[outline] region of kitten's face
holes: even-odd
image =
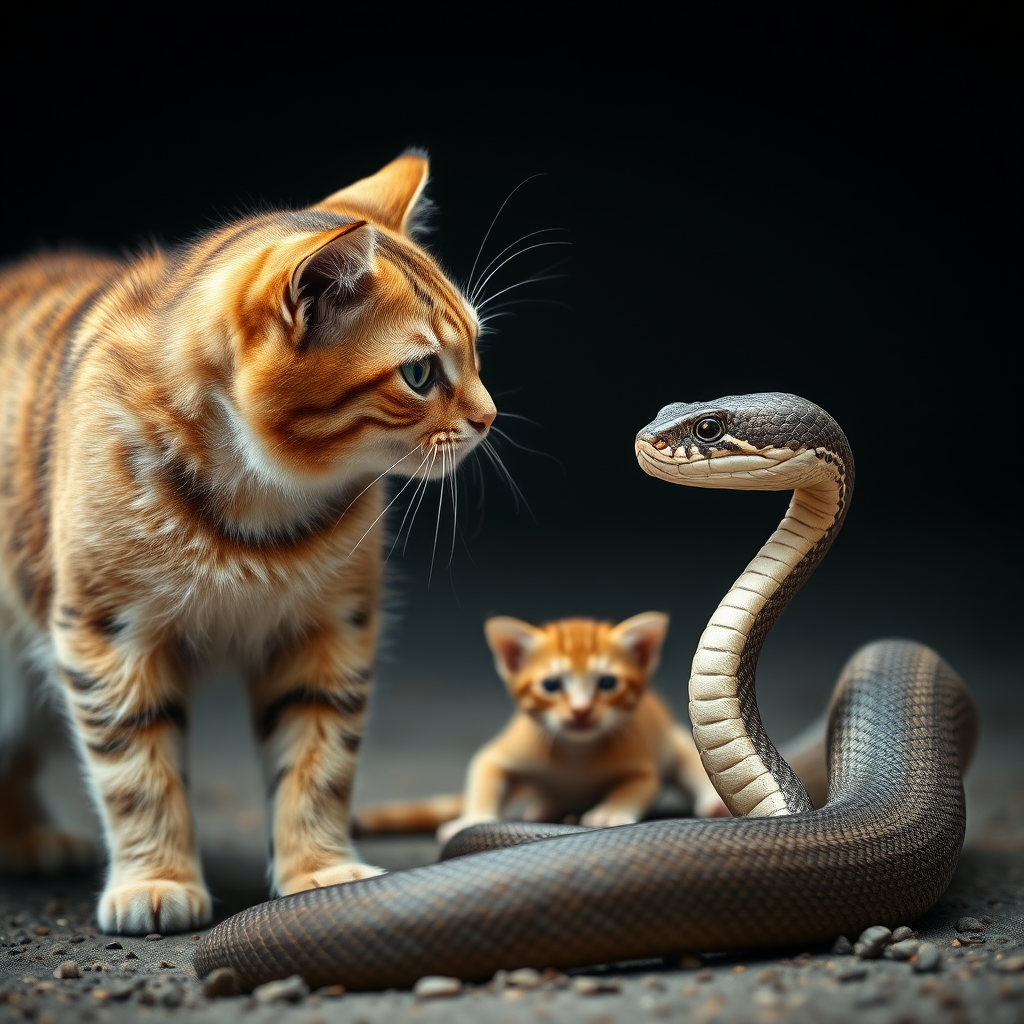
[[[549,733],[571,742],[589,743],[618,730],[631,716],[656,666],[667,625],[667,616],[651,612],[631,618],[618,625],[586,619],[565,619],[538,628],[505,616],[488,620],[485,630],[499,670],[520,710],[530,715]]]
[[[272,465],[284,479],[330,484],[391,473],[437,477],[450,472],[485,436],[495,416],[495,406],[480,379],[476,343],[480,327],[474,310],[428,254],[405,234],[426,175],[426,163],[409,155],[304,212],[257,216],[214,237],[216,248],[205,261],[200,287],[208,297],[220,296],[233,346],[229,392],[225,397],[238,443],[257,447],[259,463]]]

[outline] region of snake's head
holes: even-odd
[[[696,486],[738,489],[787,490],[826,482],[853,470],[847,441],[833,419],[818,406],[797,396],[777,392],[736,396],[728,396],[708,402],[670,404],[662,408],[655,419],[637,434],[634,448],[641,467],[648,474],[671,482]]]

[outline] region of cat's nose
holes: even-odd
[[[481,435],[485,435],[497,416],[496,406],[488,395],[487,399],[476,408],[471,410],[467,414],[467,418],[470,423]]]

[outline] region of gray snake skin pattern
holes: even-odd
[[[217,925],[201,940],[193,963],[201,977],[220,965],[234,968],[248,987],[299,972],[311,986],[340,983],[351,989],[403,988],[430,973],[482,980],[501,968],[563,968],[672,954],[826,943],[874,924],[910,924],[937,900],[949,883],[962,846],[966,821],[962,775],[973,750],[976,726],[973,704],[959,676],[929,648],[910,640],[881,640],[859,650],[845,667],[831,700],[828,735],[829,791],[826,805],[814,811],[801,783],[769,741],[761,725],[754,695],[754,674],[759,650],[779,613],[825,554],[846,514],[853,482],[853,459],[839,426],[816,405],[791,395],[763,394],[668,406],[636,438],[637,457],[645,471],[674,483],[794,491],[783,522],[722,601],[699,644],[691,680],[691,718],[705,765],[734,818],[664,820],[600,829],[505,825],[476,827],[456,836],[440,863],[293,895],[251,908]]]

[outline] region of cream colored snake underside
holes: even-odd
[[[959,676],[932,650],[913,641],[879,641],[861,649],[846,666],[834,693],[829,718],[829,796],[824,808],[781,816],[653,821],[534,840],[535,829],[478,827],[463,834],[463,843],[503,847],[353,883],[301,893],[251,908],[217,925],[201,940],[194,963],[201,977],[220,965],[235,969],[247,987],[299,972],[311,986],[339,983],[356,990],[408,986],[428,974],[484,979],[500,968],[561,968],[680,953],[825,943],[875,924],[910,924],[935,902],[951,879],[964,838],[965,812],[962,776],[974,745],[975,717],[971,700]]]

